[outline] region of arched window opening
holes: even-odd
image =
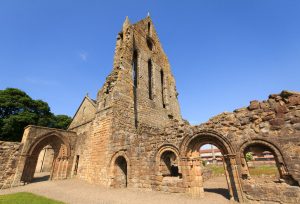
[[[153,87],[152,87],[153,85],[153,80],[152,82],[153,77],[152,74],[153,76],[152,62],[150,58],[148,61],[148,82],[149,98],[151,100],[153,100],[153,89],[152,91]]]
[[[123,156],[119,156],[115,161],[115,171],[114,173],[115,187],[119,187],[123,188],[127,187],[128,182],[127,179],[127,163],[126,159]]]
[[[117,43],[119,46],[122,45],[123,41],[123,32],[120,32],[117,37]]]
[[[166,108],[164,97],[164,74],[163,70],[160,71],[161,85],[161,90],[162,104],[163,108]]]
[[[160,162],[160,170],[162,174],[163,177],[176,177],[180,176],[178,166],[178,160],[176,154],[172,151],[166,151],[161,155]]]
[[[51,172],[54,158],[54,152],[53,148],[49,145],[47,145],[41,150],[38,156],[35,171],[33,178],[33,182],[38,181],[48,180],[50,177]]]
[[[147,45],[150,51],[151,50],[152,52],[153,48],[153,42],[152,41],[148,36],[146,40],[147,44]]]
[[[243,177],[249,179],[253,179],[258,182],[276,182],[280,179],[282,179],[285,173],[284,172],[283,166],[279,163],[277,158],[271,148],[265,145],[261,144],[253,144],[247,147],[246,147],[243,154],[244,154],[244,159],[246,163],[246,167],[244,163],[242,166],[246,169],[246,172]]]

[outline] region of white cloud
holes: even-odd
[[[84,51],[83,51],[79,53],[79,56],[82,61],[86,61],[88,56],[88,53]]]

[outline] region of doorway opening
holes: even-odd
[[[116,187],[122,188],[126,188],[128,184],[127,175],[127,163],[126,159],[122,156],[119,156],[115,161],[114,175],[115,180],[114,185]]]
[[[212,144],[207,143],[202,145],[199,150],[199,154],[201,159],[202,167],[202,174],[204,191],[207,196],[214,194],[225,197],[226,199],[230,199],[230,194],[228,188],[227,180],[226,177],[224,159],[223,155],[220,149],[214,145]]]
[[[197,196],[204,197],[209,194],[213,193],[218,196],[222,199],[227,199],[232,200],[239,201],[240,197],[240,190],[238,174],[236,167],[236,159],[233,153],[233,149],[230,145],[226,138],[219,134],[214,132],[201,132],[200,134],[194,135],[185,139],[182,143],[183,152],[185,152],[186,160],[188,167],[186,173],[187,181],[190,181],[189,191],[193,196]],[[214,165],[218,167],[218,164],[223,166],[224,171],[220,168],[215,169],[216,172],[221,171],[220,177],[221,181],[214,181],[210,179],[206,180],[213,182],[208,186],[203,180],[203,173],[204,167],[208,162],[204,155],[200,151],[204,149],[210,149],[210,162]],[[214,152],[214,157],[212,152],[212,151]]]
[[[53,148],[49,145],[45,146],[40,152],[38,157],[35,171],[32,182],[37,182],[42,181],[49,180],[52,168],[54,157],[54,152]]]

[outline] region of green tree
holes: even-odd
[[[53,127],[63,129],[67,129],[67,128],[70,124],[72,120],[73,119],[66,115],[56,115],[55,117],[54,115],[54,120],[55,122]]]
[[[252,152],[248,152],[247,154],[246,152],[245,158],[247,162],[250,161],[254,160],[253,159],[253,155]]]
[[[24,129],[27,125],[36,125],[48,127],[53,127],[66,129],[71,122],[71,118],[64,115],[60,115],[56,116],[52,113],[51,113],[49,105],[45,102],[41,100],[34,100],[29,96],[25,92],[15,88],[8,88],[4,90],[0,90],[0,140],[13,141],[20,141],[22,137]]]

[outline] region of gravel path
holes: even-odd
[[[202,199],[198,198],[190,198],[183,194],[173,194],[154,191],[148,191],[133,189],[116,189],[106,188],[99,185],[93,185],[81,180],[73,179],[54,181],[43,181],[9,189],[0,190],[0,195],[18,192],[30,192],[50,198],[73,204],[142,204],[194,204],[204,203],[207,204],[218,204],[229,203],[228,198],[226,198],[226,182],[221,176],[210,180],[205,183],[205,198]]]

